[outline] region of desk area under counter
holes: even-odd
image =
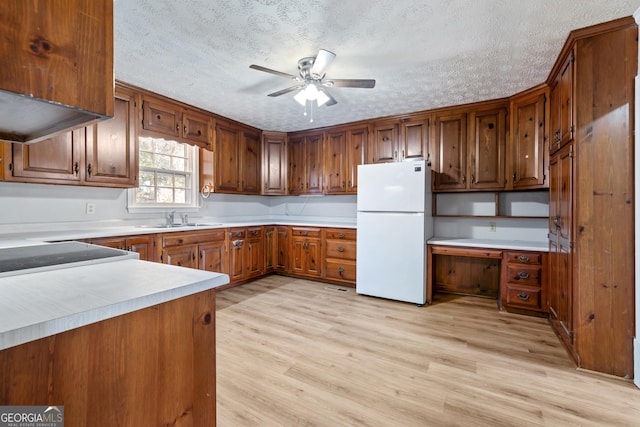
[[[502,310],[524,314],[544,316],[548,313],[547,295],[548,245],[546,241],[503,240],[435,237],[428,241],[427,260],[427,301],[431,303],[435,292],[456,293],[496,299],[498,307]]]

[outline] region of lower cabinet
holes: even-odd
[[[264,231],[261,225],[256,227],[239,227],[229,229],[228,237],[229,239],[229,274],[231,282],[238,282],[262,275],[265,271],[265,250]]]
[[[328,280],[335,281],[355,286],[356,280],[356,229],[344,229],[330,228],[325,230],[324,263],[323,277]]]
[[[512,309],[532,310],[538,312],[548,313],[546,293],[547,281],[547,263],[548,255],[544,252],[512,251],[504,251],[502,262],[501,289],[501,306],[507,310]]]
[[[291,227],[290,260],[290,273],[295,275],[318,278],[322,276],[321,229],[312,227]]]
[[[289,237],[290,231],[288,226],[269,226],[264,228],[264,238],[265,268],[266,273],[276,272],[283,273],[289,273]]]
[[[156,261],[155,240],[156,236],[152,234],[146,234],[146,235],[111,237],[88,239],[82,241],[92,244],[114,248],[139,253],[139,260],[152,261]]]
[[[162,246],[161,260],[163,263],[190,268],[196,268],[204,270],[224,273],[228,273],[226,234],[224,229],[214,229],[212,230],[190,231],[171,233],[166,233],[161,236]]]

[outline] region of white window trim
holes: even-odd
[[[199,171],[198,152],[199,148],[193,145],[192,154],[190,161],[193,177],[192,187],[190,192],[191,200],[191,204],[172,204],[166,203],[144,204],[136,203],[135,197],[137,188],[129,188],[127,192],[127,211],[130,213],[162,213],[170,211],[183,212],[197,212],[202,208],[200,199],[199,184]]]

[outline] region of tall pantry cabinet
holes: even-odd
[[[634,166],[633,162],[634,78],[637,73],[637,26],[633,18],[625,18],[572,32],[567,41],[549,77],[551,111],[550,148],[550,218],[549,223],[550,261],[550,287],[549,294],[550,322],[579,367],[627,378],[633,377],[634,299]]]

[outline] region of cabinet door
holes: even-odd
[[[246,259],[245,240],[241,239],[231,238],[229,245],[229,269],[228,273],[231,281],[236,281],[243,280],[246,276],[245,265],[246,267]]]
[[[263,188],[262,194],[269,195],[286,195],[287,168],[286,153],[287,155],[286,133],[263,132],[262,156],[263,162],[262,166]]]
[[[378,123],[374,125],[373,131],[373,135],[369,149],[369,163],[381,163],[394,162],[398,160],[398,124],[394,122],[392,123]]]
[[[435,177],[434,188],[438,190],[464,189],[467,187],[466,180],[467,138],[467,118],[466,113],[451,113],[453,114],[436,115],[435,122],[435,138],[437,157],[433,163],[434,165]]]
[[[93,184],[115,187],[133,187],[137,186],[138,164],[138,149],[136,131],[136,95],[131,91],[121,88],[116,88],[114,112],[114,117],[87,127],[86,134],[86,171],[85,180]]]
[[[425,159],[428,163],[430,160],[428,150],[428,129],[429,123],[428,119],[423,120],[413,120],[402,123],[400,142],[400,160],[411,159]]]
[[[241,165],[242,170],[241,179],[241,192],[244,194],[260,194],[261,162],[262,161],[260,148],[261,146],[260,135],[258,134],[244,132],[243,137]]]
[[[177,246],[164,249],[162,255],[165,264],[180,266],[190,268],[197,268],[197,263],[198,261],[196,256],[197,250],[197,245],[186,245],[184,246]]]
[[[185,111],[182,116],[182,136],[184,139],[192,142],[199,147],[210,149],[211,141],[211,127],[210,129],[211,118],[205,114],[193,111]]]
[[[226,256],[227,250],[225,241],[223,241],[201,244],[198,246],[199,256],[199,269],[214,272],[227,273],[228,269],[228,264]]]
[[[305,146],[307,183],[305,187],[305,192],[309,194],[318,194],[322,193],[323,187],[323,158],[322,154],[323,138],[323,134],[317,134],[315,135],[310,135],[306,137]]]
[[[574,126],[573,125],[573,102],[574,92],[573,88],[574,72],[574,57],[572,52],[563,65],[560,76],[560,105],[560,146],[562,146],[573,139]]]
[[[275,270],[276,261],[277,253],[277,240],[275,230],[277,229],[273,226],[264,227],[264,268],[266,272],[271,272]]]
[[[357,194],[357,186],[358,182],[357,177],[357,169],[358,165],[365,164],[365,148],[367,144],[369,132],[367,127],[360,127],[362,128],[350,129],[347,132],[347,180],[346,193],[351,194]]]
[[[288,171],[289,175],[289,194],[295,195],[298,194],[303,194],[305,191],[306,177],[305,162],[305,140],[303,136],[299,138],[293,138],[288,141],[288,151],[289,167]]]
[[[506,106],[490,111],[474,111],[470,113],[470,128],[469,172],[469,189],[491,189],[500,190],[504,189],[506,183],[504,169],[505,165],[506,129]]]
[[[247,239],[247,277],[252,277],[262,275],[264,271],[264,257],[265,251],[262,230],[259,230],[257,235],[253,236],[251,228],[247,231],[249,236]],[[252,230],[257,232],[258,230]]]
[[[155,236],[151,235],[143,235],[139,236],[131,237],[125,239],[124,243],[126,250],[139,253],[139,260],[152,261],[156,261],[154,246]]]
[[[23,144],[12,144],[12,176],[6,179],[18,181],[41,182],[72,182],[79,183],[85,177],[81,165],[81,158],[84,151],[84,143],[85,129],[83,128],[58,135],[41,142],[29,145]]]
[[[182,114],[181,109],[176,106],[150,96],[143,97],[143,119],[142,128],[143,132],[148,131],[153,136],[166,136],[174,138],[179,138],[182,134],[180,126],[180,121]]]
[[[277,240],[276,245],[277,250],[276,253],[276,262],[275,266],[277,271],[282,272],[289,272],[289,231],[288,227],[282,226],[278,226],[276,229],[277,233],[276,240]]]
[[[343,194],[346,192],[347,180],[347,148],[346,144],[347,134],[344,130],[339,132],[328,132],[325,144],[324,151],[325,185],[325,194]]]
[[[290,272],[293,274],[304,275],[306,272],[306,238],[292,237],[291,240],[290,252],[291,256],[290,261]]]
[[[510,181],[510,187],[514,189],[524,189],[545,187],[549,184],[545,179],[545,163],[546,151],[544,147],[546,136],[546,122],[545,118],[546,90],[536,94],[518,99],[514,99],[511,104],[511,140],[509,146],[507,162],[507,177]]]
[[[320,239],[313,239],[309,238],[306,242],[305,265],[306,274],[313,276],[321,277],[322,272],[321,244]]]
[[[240,176],[241,172],[240,167],[239,153],[240,141],[240,132],[236,129],[230,128],[218,123],[216,130],[215,167],[215,191],[223,192],[236,193],[240,191]]]

